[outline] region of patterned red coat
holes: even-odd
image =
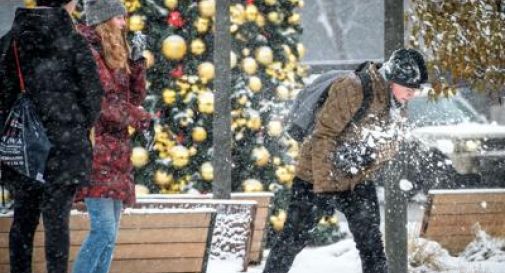
[[[145,83],[145,69],[143,60],[136,63],[130,62],[130,74],[123,71],[109,69],[101,54],[100,38],[92,27],[80,25],[77,30],[89,41],[98,67],[100,77],[105,93],[105,98],[102,104],[100,117],[95,126],[95,145],[93,151],[92,175],[90,185],[79,190],[76,197],[77,202],[87,197],[96,198],[109,198],[122,200],[127,205],[135,204],[135,190],[133,178],[133,168],[130,159],[132,149],[127,126],[131,126],[138,130],[148,129],[150,119],[150,115],[139,107],[146,96]]]

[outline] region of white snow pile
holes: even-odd
[[[469,261],[492,261],[505,263],[505,239],[500,239],[494,238],[489,235],[483,230],[479,229],[476,233],[476,239],[466,247],[466,249],[461,253],[461,257],[462,257]]]
[[[436,273],[440,272],[449,273],[495,273],[502,272],[505,267],[505,240],[493,238],[483,231],[479,229],[476,233],[476,239],[471,243],[467,247],[458,257],[451,256],[446,249],[442,248],[437,242],[432,241],[422,238],[415,238],[409,242],[409,273]]]
[[[438,272],[444,272],[453,268],[453,265],[457,263],[457,258],[450,256],[447,250],[443,248],[436,242],[421,238],[412,238],[409,243],[409,255],[408,259],[409,267],[409,272],[419,273]]]

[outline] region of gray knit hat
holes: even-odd
[[[89,26],[96,25],[104,22],[116,16],[121,15],[125,16],[127,13],[124,5],[117,0],[85,0],[84,4],[86,19],[86,24]]]

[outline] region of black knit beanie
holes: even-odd
[[[394,51],[389,60],[384,65],[386,77],[389,80],[406,87],[415,88],[419,88],[421,84],[426,83],[428,79],[428,74],[424,59],[421,53],[413,49],[399,49]]]
[[[36,1],[38,6],[53,7],[60,7],[65,5],[71,1],[73,0],[38,0]]]

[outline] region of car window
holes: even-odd
[[[463,101],[460,97],[446,98],[442,98],[435,101],[429,100],[428,97],[421,96],[415,98],[410,101],[407,107],[409,116],[409,120],[412,125],[416,127],[439,125],[448,125],[466,122],[473,122],[482,123],[482,120],[475,111],[471,109],[469,105]]]

